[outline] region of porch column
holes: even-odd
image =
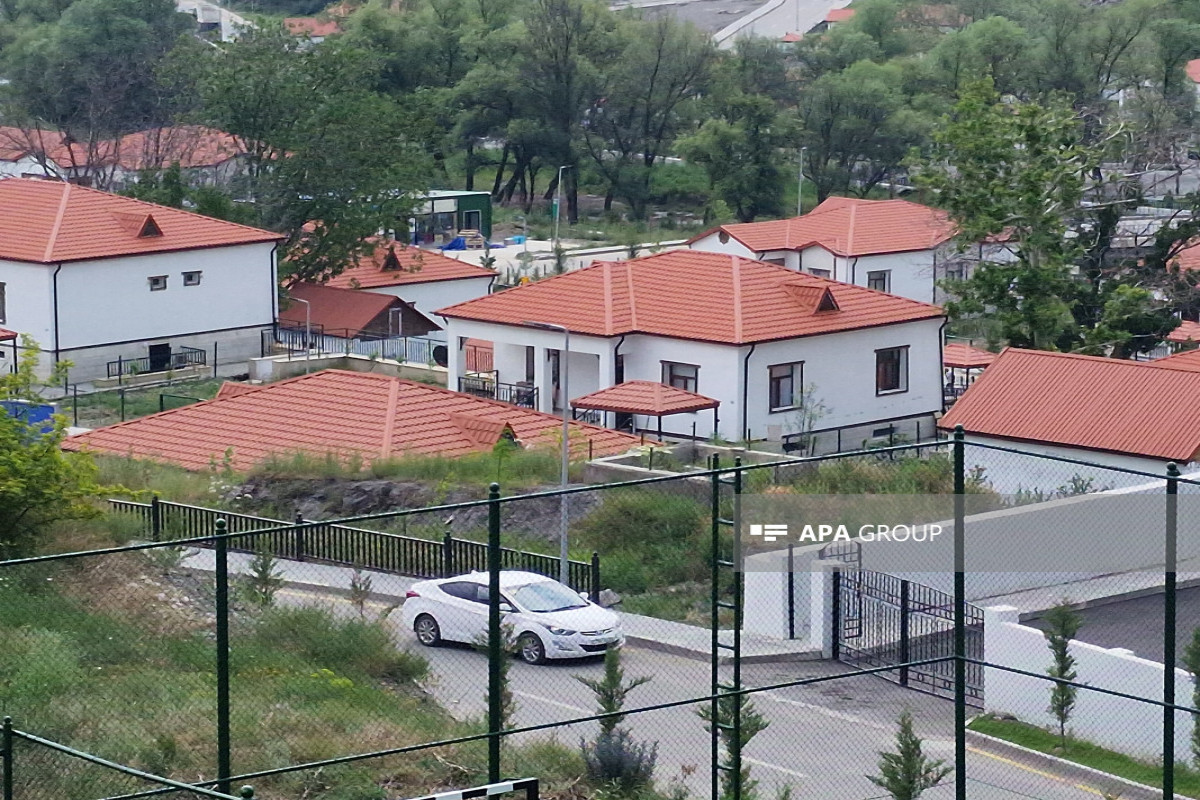
[[[615,385],[615,361],[611,348],[602,348],[599,354],[598,381],[598,390],[608,388]]]
[[[462,369],[465,362],[465,358],[459,336],[448,330],[446,346],[447,352],[447,388],[453,391],[458,391],[458,377],[463,374]]]
[[[552,376],[548,359],[548,349],[542,346],[534,345],[534,384],[538,392],[538,410],[548,413],[553,413],[553,388],[551,380]]]

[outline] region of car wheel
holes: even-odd
[[[431,616],[427,614],[421,614],[414,621],[414,631],[419,642],[423,645],[429,647],[436,647],[442,642],[439,626],[435,619]]]
[[[518,653],[521,659],[526,663],[535,665],[542,664],[546,661],[545,647],[540,638],[536,634],[530,633],[524,633],[518,640]]]

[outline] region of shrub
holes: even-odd
[[[424,677],[428,670],[428,662],[421,656],[398,648],[389,629],[376,620],[338,619],[330,610],[314,606],[297,608],[273,608],[263,614],[254,631],[254,641],[265,650],[289,653],[334,670],[339,674],[350,673],[401,683],[410,683]]]
[[[630,795],[651,785],[657,757],[657,744],[635,742],[627,729],[617,728],[611,731],[599,734],[594,742],[585,742],[581,744],[588,778],[594,785],[613,788],[623,795]]]

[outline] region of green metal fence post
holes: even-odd
[[[158,495],[153,495],[150,502],[151,532],[152,541],[157,542],[161,541],[162,527],[162,517],[160,501]]]
[[[443,543],[442,556],[443,560],[442,577],[450,577],[454,575],[454,567],[453,538],[451,533],[448,529],[444,534],[443,539]]]
[[[297,510],[294,519],[293,538],[292,547],[294,560],[300,561],[304,561],[305,557],[305,531],[303,515]]]
[[[230,778],[232,774],[230,724],[230,674],[229,651],[229,590],[227,524],[224,519],[216,519],[215,524],[215,544],[216,670],[217,780],[217,791],[230,794]]]
[[[966,779],[966,721],[965,582],[965,436],[963,425],[955,425],[953,441],[954,501],[954,610],[954,654],[955,738],[955,800],[967,800]]]
[[[741,632],[743,612],[743,568],[741,514],[741,495],[743,488],[742,459],[738,456],[735,460],[735,470],[733,478],[733,551],[731,560],[733,564],[733,629],[732,633],[733,653],[733,685],[735,692],[742,690],[741,671]],[[742,707],[747,698],[739,694],[734,699],[731,737],[734,743],[731,766],[734,777],[732,800],[741,800],[743,793],[742,748]]]
[[[1175,711],[1172,707],[1175,703],[1175,666],[1177,658],[1176,623],[1177,613],[1177,562],[1178,480],[1180,473],[1175,462],[1167,464],[1165,539],[1163,659],[1164,669],[1163,701],[1165,705],[1163,711],[1163,797],[1169,800],[1174,797],[1175,733]]]
[[[594,603],[599,604],[600,600],[601,585],[600,580],[600,558],[598,552],[593,552],[591,556],[590,569],[590,586],[589,599]]]
[[[14,755],[13,748],[14,740],[11,717],[6,716],[3,720],[2,735],[0,739],[0,746],[3,769],[3,785],[2,794],[3,800],[13,800],[13,782]]]
[[[720,691],[719,669],[720,571],[720,497],[721,493],[719,455],[714,453],[711,458],[711,519],[711,637],[712,662],[711,667],[711,692],[712,698],[710,706],[711,720],[711,800],[720,800],[720,731],[718,727],[720,709],[718,695]]]
[[[493,483],[489,487],[488,519],[489,622],[488,635],[488,729],[490,736],[488,742],[488,771],[490,784],[499,782],[501,773],[500,752],[503,711],[502,659],[506,655],[502,646],[500,603],[500,577],[501,561],[499,484]]]

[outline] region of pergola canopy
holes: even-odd
[[[986,351],[961,343],[947,343],[943,349],[943,366],[947,368],[970,369],[981,369],[991,364],[995,359],[997,354]]]
[[[645,415],[658,417],[717,408],[721,401],[692,392],[652,381],[636,380],[609,387],[575,399],[570,404],[574,408]]]
[[[18,333],[4,328],[0,328],[0,341],[5,341],[16,340],[19,335]]]

